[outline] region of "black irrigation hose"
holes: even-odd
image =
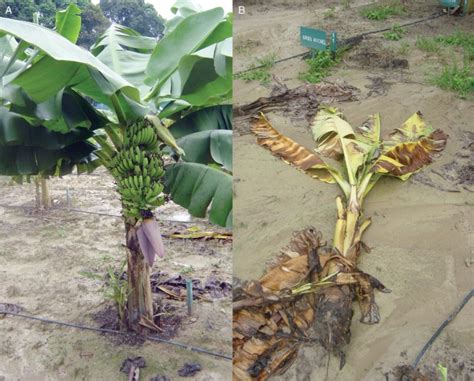
[[[340,45],[342,46],[350,44],[361,39],[365,36],[379,33],[391,30],[393,28],[391,27],[381,29],[362,33],[348,38],[344,40],[340,41]],[[445,15],[445,13],[437,13],[426,18],[407,23],[400,25],[400,27],[405,27],[432,20],[440,17]],[[286,61],[296,58],[308,56],[311,53],[307,52],[303,52],[295,55],[277,60],[274,61],[274,64],[280,63]],[[265,67],[267,65],[260,65],[234,73],[234,75],[237,75],[248,72]]]
[[[104,333],[124,335],[129,335],[130,333],[126,332],[103,328],[99,328],[86,326],[72,323],[63,322],[55,320],[39,317],[18,313],[6,311],[0,311],[0,315],[4,314],[42,322],[64,326],[78,329]],[[205,349],[181,343],[174,341],[164,339],[154,336],[148,336],[147,339],[153,341],[160,342],[166,344],[177,346],[192,351],[214,356],[220,358],[228,360],[232,360],[232,356],[225,355],[220,353],[213,352]]]
[[[414,369],[417,367],[420,361],[426,352],[441,333],[446,326],[452,321],[468,302],[474,295],[474,288],[465,296],[461,302],[443,323],[439,327],[436,331],[424,346],[416,358],[412,365]]]
[[[71,208],[67,208],[65,209],[55,209],[58,210],[66,210],[72,212],[88,214],[97,215],[108,216],[113,217],[122,218],[122,215],[118,214],[114,214],[102,212],[89,211],[80,209]],[[0,207],[15,209],[34,209],[34,207],[27,206],[13,205],[4,204],[0,204]],[[168,222],[187,224],[191,224],[195,222],[192,221],[184,221],[169,219],[164,219],[158,218],[159,221]]]

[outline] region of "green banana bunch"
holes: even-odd
[[[157,133],[152,123],[145,119],[134,123],[128,126],[125,132],[123,148],[113,156],[109,163],[108,167],[116,181],[117,187],[122,199],[123,208],[125,216],[140,219],[150,211],[164,203],[164,198],[162,194],[163,188],[161,178],[164,173]]]

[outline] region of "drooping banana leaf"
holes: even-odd
[[[34,147],[39,147],[51,150],[59,150],[71,144],[87,139],[93,135],[93,130],[102,127],[103,124],[98,123],[89,129],[77,127],[72,128],[66,133],[61,133],[55,132],[50,129],[40,125],[35,126],[30,124],[20,115],[10,111],[4,107],[0,107],[0,145],[9,145],[7,146],[20,145]]]
[[[196,217],[205,217],[209,208],[209,221],[215,224],[228,227],[232,227],[232,176],[218,169],[201,164],[181,162],[173,165],[166,168],[165,177],[165,187],[164,191],[169,194],[174,202],[188,209],[189,213]]]
[[[35,175],[39,173],[50,175],[55,174],[64,175],[72,172],[75,165],[80,163],[85,164],[93,160],[92,152],[97,148],[94,145],[85,141],[79,141],[60,150],[50,150],[39,147],[17,146],[0,146],[0,174],[12,176],[23,175]]]
[[[232,130],[206,130],[187,135],[177,140],[178,145],[184,150],[186,156],[183,156],[183,160],[187,162],[194,162],[204,164],[211,164],[215,163],[221,165],[228,171],[232,171]]]
[[[232,105],[219,105],[198,110],[189,114],[182,118],[177,120],[174,124],[170,126],[170,131],[176,139],[178,139],[186,135],[202,131],[219,129],[222,130],[232,130]]]
[[[87,51],[75,45],[64,37],[50,30],[39,25],[12,19],[0,18],[0,32],[12,36],[22,41],[23,47],[35,47],[44,54],[38,61],[33,62],[30,66],[26,66],[26,61],[20,70],[10,71],[3,78],[3,85],[11,84],[18,85],[37,103],[45,102],[55,96],[57,92],[66,87],[70,87],[82,94],[90,97],[98,102],[113,106],[111,98],[116,97],[115,101],[119,103],[128,118],[132,119],[143,115],[147,111],[140,103],[139,90]],[[12,56],[9,60],[18,63],[18,57]]]

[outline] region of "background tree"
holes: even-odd
[[[97,39],[109,26],[110,22],[104,15],[100,6],[89,3],[83,8],[81,7],[82,11],[81,16],[82,20],[82,24],[81,31],[77,44],[84,47],[89,48]]]
[[[100,0],[100,6],[104,14],[110,21],[133,29],[142,35],[153,37],[158,37],[162,35],[164,30],[164,21],[157,13],[153,5],[144,3],[144,0]]]
[[[39,23],[48,28],[55,28],[55,17],[57,11],[66,9],[70,3],[75,3],[81,9],[82,27],[77,44],[88,49],[107,28],[111,23],[104,15],[99,5],[92,4],[90,0],[36,0],[0,0],[0,16],[25,21],[33,21],[33,13],[40,12]]]

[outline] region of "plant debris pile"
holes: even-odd
[[[178,299],[183,299],[186,295],[186,279],[181,275],[169,277],[167,273],[160,271],[151,274],[151,281],[152,291],[155,293],[163,293],[171,297]],[[212,274],[205,282],[203,286],[199,279],[192,279],[193,291],[193,299],[198,299],[208,295],[212,298],[220,298],[225,297],[231,293],[232,285],[227,282],[219,280]]]
[[[279,84],[274,87],[269,97],[262,97],[253,102],[235,107],[233,109],[234,121],[235,129],[241,134],[248,134],[250,131],[248,127],[248,121],[250,117],[261,112],[266,112],[277,111],[298,120],[304,119],[308,121],[312,120],[318,109],[318,106],[322,103],[330,104],[332,102],[337,101],[341,102],[357,100],[357,95],[360,90],[342,81],[339,83],[324,82],[316,84],[306,84],[289,90],[284,84]]]
[[[178,371],[178,375],[181,377],[194,377],[198,372],[202,370],[201,364],[197,363],[185,363],[183,367]]]
[[[353,263],[322,242],[321,233],[310,227],[295,233],[291,242],[269,267],[261,279],[247,283],[235,291],[234,301],[233,336],[234,363],[233,370],[235,380],[266,380],[270,375],[284,373],[296,359],[299,348],[306,343],[315,343],[340,356],[342,368],[345,362],[342,347],[350,342],[350,326],[353,314],[352,301],[357,297],[362,313],[362,323],[378,323],[378,310],[374,298],[374,288],[384,291],[388,291],[379,281],[357,269]],[[328,272],[334,263],[337,263],[339,271],[333,274]]]

